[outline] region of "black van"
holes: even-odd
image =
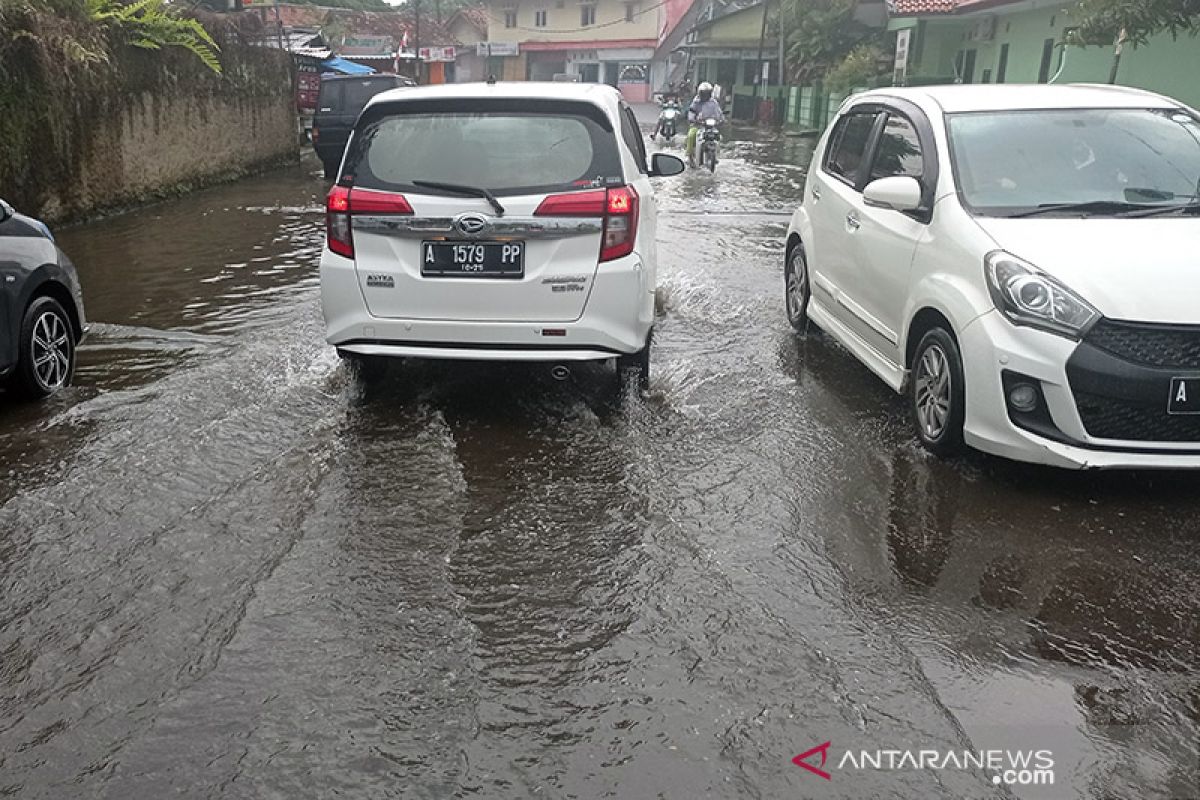
[[[330,179],[335,177],[350,133],[360,113],[370,99],[381,92],[396,88],[416,85],[409,77],[392,74],[372,74],[368,75],[324,77],[321,82],[317,110],[313,120],[311,138],[315,151],[323,163],[325,178]]]

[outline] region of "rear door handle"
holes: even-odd
[[[814,201],[819,201],[821,198],[821,194],[820,189],[814,186],[811,193]]]
[[[852,212],[847,214],[846,219],[847,226],[852,230],[856,230],[860,228],[860,221],[856,215]]]

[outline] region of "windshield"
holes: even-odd
[[[1175,109],[1073,109],[949,114],[948,131],[958,188],[965,203],[974,213],[991,216],[1012,216],[1040,209],[1071,214],[1070,205],[1091,204],[1088,214],[1116,214],[1145,207],[1195,202],[1200,191],[1200,124],[1192,114]]]
[[[528,194],[598,187],[622,183],[622,172],[614,135],[586,116],[565,113],[530,113],[506,110],[488,113],[458,111],[442,113],[410,113],[390,115],[366,124],[356,139],[350,162],[356,186],[394,191],[415,191],[417,181],[464,185],[486,189],[497,195]]]

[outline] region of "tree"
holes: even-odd
[[[845,57],[854,47],[872,35],[872,31],[854,19],[856,0],[781,0],[781,10],[777,13],[775,27],[785,42],[785,57],[789,79],[794,82],[804,84],[822,76]]]
[[[1079,23],[1068,39],[1068,43],[1083,45],[1114,45],[1114,55],[1108,83],[1115,83],[1119,68],[1122,48],[1127,43],[1135,47],[1145,43],[1151,36],[1167,31],[1173,36],[1200,33],[1200,0],[1081,0],[1077,7]]]

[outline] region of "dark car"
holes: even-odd
[[[375,74],[352,76],[331,76],[322,78],[316,114],[312,123],[311,138],[315,151],[323,164],[325,177],[330,180],[336,175],[348,138],[360,113],[370,99],[381,92],[396,88],[416,85],[412,80],[404,76],[389,74]]]
[[[75,267],[56,245],[50,230],[38,220],[16,213],[10,205],[0,199],[0,380],[10,391],[28,399],[39,399],[50,395],[69,384],[74,370],[76,348],[86,331],[81,290]]]

